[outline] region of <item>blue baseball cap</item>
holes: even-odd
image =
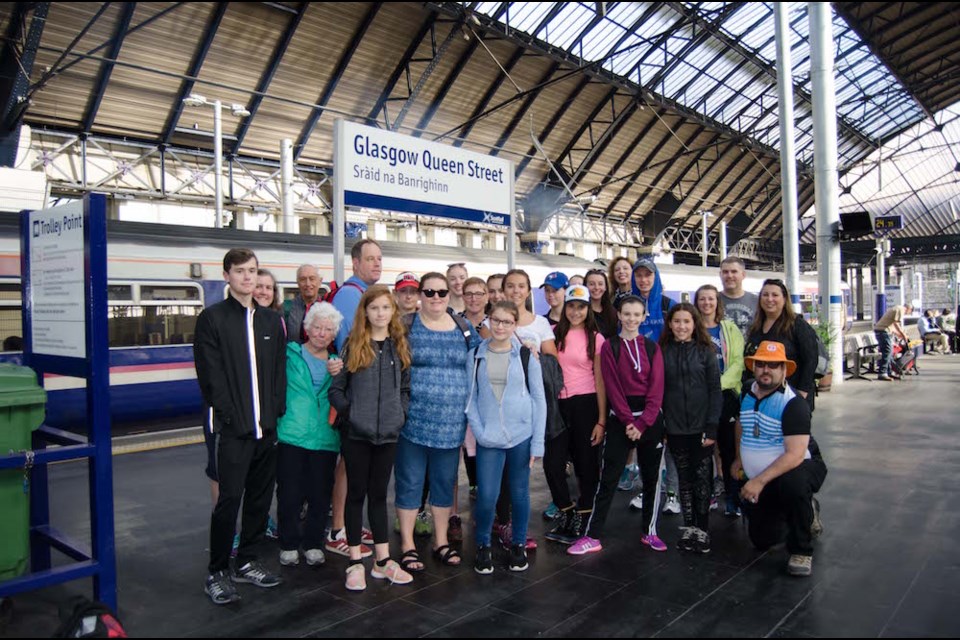
[[[657,273],[657,269],[654,262],[651,258],[644,257],[639,259],[634,263],[633,268],[633,273],[640,268],[645,268],[653,273]]]
[[[544,282],[540,287],[549,286],[555,289],[565,289],[569,284],[569,279],[563,272],[551,272],[546,278]]]

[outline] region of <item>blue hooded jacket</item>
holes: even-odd
[[[666,309],[672,308],[677,302],[663,295],[663,286],[659,270],[651,258],[641,258],[633,265],[633,274],[641,267],[646,268],[654,273],[654,284],[648,298],[642,295],[636,283],[636,278],[632,280],[632,293],[644,301],[647,307],[648,316],[639,328],[639,333],[648,339],[655,341],[659,340],[664,323],[664,308],[663,300],[667,301]]]

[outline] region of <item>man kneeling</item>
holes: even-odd
[[[822,530],[819,515],[819,504],[813,496],[822,486],[827,470],[816,443],[811,435],[811,416],[808,405],[785,380],[796,370],[796,362],[787,359],[784,346],[779,342],[763,341],[754,356],[745,358],[746,367],[754,372],[755,382],[742,394],[740,418],[736,426],[737,457],[731,468],[732,476],[745,481],[740,492],[751,541],[759,550],[765,550],[785,540],[790,557],[786,568],[791,575],[808,576],[812,574],[813,540]]]

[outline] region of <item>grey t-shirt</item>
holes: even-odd
[[[731,298],[720,291],[720,298],[723,302],[725,318],[732,320],[746,337],[746,335],[754,319],[759,299],[756,294],[745,292],[741,298]]]
[[[510,351],[500,353],[487,349],[487,373],[490,383],[498,402],[502,402],[502,398],[507,382],[507,375],[511,353]]]

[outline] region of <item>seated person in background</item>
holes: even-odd
[[[937,323],[942,332],[947,335],[951,350],[955,353],[959,352],[956,328],[956,315],[948,308],[944,308],[936,319]]]
[[[942,354],[949,353],[949,346],[948,339],[937,324],[935,311],[928,308],[918,322],[918,328],[920,335],[924,342],[925,351],[928,345],[932,347],[933,351]]]

